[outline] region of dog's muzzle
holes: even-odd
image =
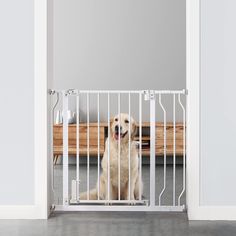
[[[119,135],[121,140],[122,138],[126,137],[125,136],[128,132],[127,130],[124,134],[122,131],[122,127],[121,126],[119,130],[119,126],[117,124],[115,127],[115,135],[114,136],[116,140],[119,140]],[[120,132],[120,136],[119,134]]]

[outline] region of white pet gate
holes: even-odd
[[[100,91],[90,91],[70,89],[70,90],[59,91],[51,90],[51,95],[56,94],[62,98],[62,113],[63,121],[61,125],[62,133],[62,141],[63,151],[62,155],[63,165],[63,179],[62,183],[63,191],[62,204],[59,205],[55,203],[55,210],[60,211],[183,211],[185,206],[181,199],[185,193],[186,171],[186,148],[185,121],[186,111],[185,107],[186,99],[186,90],[170,91],[158,90],[122,91],[108,91],[104,90]],[[89,192],[95,186],[91,186],[90,181],[91,172],[90,167],[90,160],[91,156],[90,151],[90,120],[91,112],[96,117],[97,143],[96,176],[99,178],[101,171],[100,163],[102,156],[100,149],[100,141],[101,108],[102,106],[104,117],[104,107],[106,107],[107,132],[106,136],[109,147],[110,127],[110,118],[114,115],[123,112],[122,108],[121,97],[124,101],[124,96],[127,100],[125,103],[129,117],[133,116],[132,101],[136,101],[135,109],[137,114],[136,119],[138,126],[137,142],[138,142],[137,150],[139,155],[139,183],[141,187],[142,172],[143,168],[142,158],[144,150],[142,145],[143,121],[143,114],[148,118],[148,122],[150,141],[149,153],[147,158],[146,169],[148,168],[148,177],[149,181],[148,185],[149,197],[142,196],[140,191],[138,199],[130,200],[130,131],[129,134],[129,179],[128,183],[129,193],[129,198],[125,200],[120,199],[119,190],[117,199],[110,199],[108,193],[108,199],[100,199],[99,194],[99,183],[98,186],[98,200],[90,200],[88,193],[87,200],[80,200],[81,188],[81,162],[82,158],[80,152],[80,126],[85,126],[87,134],[86,136],[87,154],[82,160],[86,159],[85,167],[86,169],[86,187],[85,191]],[[68,108],[71,100],[73,100],[76,112],[75,131],[76,141],[75,145],[76,149],[76,176],[69,184],[69,139]],[[181,187],[178,194],[176,190],[176,148],[181,148],[181,181],[177,184]],[[157,173],[156,165],[158,148],[162,148],[161,167],[161,176],[158,187],[156,177]],[[171,175],[167,176],[167,158],[171,149]],[[109,178],[110,168],[109,160],[110,158],[110,151],[108,146],[108,174],[107,189],[109,194],[110,184]],[[168,197],[172,203],[165,204],[162,197],[169,187]],[[158,117],[162,117],[162,124],[158,129],[156,121]],[[182,139],[182,147],[176,147],[177,138]],[[182,131],[181,136],[176,132],[177,122]],[[181,121],[180,126],[176,119],[176,110],[178,107],[178,116]],[[92,104],[96,109],[91,110],[91,96],[93,96],[94,101]],[[81,112],[84,112],[85,122],[81,121]],[[167,105],[162,101],[166,99],[170,102]],[[171,179],[170,186],[168,186],[167,178]],[[118,180],[120,180],[120,166],[118,172]],[[53,114],[58,101],[58,99],[53,109]],[[160,140],[162,147],[157,146]],[[167,137],[171,131],[170,139]],[[169,125],[171,122],[171,130]],[[161,128],[160,135],[158,133]]]

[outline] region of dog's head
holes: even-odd
[[[111,130],[111,138],[115,140],[116,141],[118,141],[120,136],[121,143],[122,142],[128,142],[129,140],[129,126],[130,128],[130,132],[131,140],[133,140],[135,136],[136,132],[136,123],[134,119],[127,114],[121,113],[120,115],[116,115],[113,119],[112,117],[110,126]]]

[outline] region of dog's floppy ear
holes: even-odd
[[[132,128],[131,139],[133,140],[135,138],[137,131],[137,123],[134,121],[132,124]]]

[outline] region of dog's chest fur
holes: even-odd
[[[120,176],[121,186],[123,186],[127,184],[129,177],[129,150],[128,145],[126,146],[121,147],[120,154]],[[110,176],[113,186],[117,186],[118,184],[118,177],[119,167],[118,169],[119,163],[119,150],[117,146],[111,146],[110,153]],[[137,170],[138,166],[138,155],[134,141],[131,145],[130,154],[130,172],[132,173]]]

